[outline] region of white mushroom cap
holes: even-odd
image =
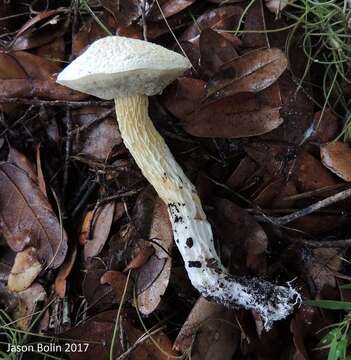
[[[107,100],[122,96],[146,95],[151,96],[159,93],[186,70],[192,66],[186,57],[155,44],[140,40],[116,36],[109,36],[96,41],[81,55],[77,58],[60,73],[57,79],[58,83],[76,90]]]

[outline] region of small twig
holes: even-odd
[[[314,248],[343,248],[351,246],[351,239],[337,240],[329,240],[319,241],[300,239],[293,239],[299,242],[300,242],[309,247]]]
[[[17,98],[8,98],[0,97],[0,104],[7,103],[11,103],[28,105],[41,106],[58,106],[63,107],[61,106],[72,108],[78,108],[86,106],[97,106],[104,107],[113,106],[113,101],[100,101],[96,100],[80,101],[58,100],[45,100],[34,98],[35,99]]]
[[[140,187],[142,188],[139,188],[125,192],[118,193],[110,196],[108,196],[100,200],[99,199],[98,206],[100,206],[104,204],[113,200],[118,199],[125,197],[129,197],[137,194],[144,189],[144,187]]]
[[[65,160],[64,165],[63,186],[63,198],[65,201],[66,197],[66,193],[68,182],[69,171],[70,159],[71,152],[72,138],[72,134],[71,130],[72,126],[72,118],[71,109],[67,109],[66,133],[67,133],[65,145]]]
[[[308,215],[320,209],[331,205],[335,203],[346,199],[351,196],[351,188],[340,192],[336,194],[319,201],[303,209],[297,211],[291,214],[280,217],[265,217],[259,216],[257,217],[260,221],[265,222],[270,222],[274,224],[274,225],[278,225],[282,226],[287,224],[297,219]]]
[[[145,13],[146,5],[146,0],[144,0],[142,1],[141,10],[142,17],[143,31],[143,39],[146,41],[148,41],[147,36],[147,26]]]
[[[92,127],[97,125],[103,120],[116,111],[115,110],[114,108],[110,109],[105,111],[92,122],[81,126],[72,130],[71,129],[70,135],[74,135],[78,133],[80,133]]]

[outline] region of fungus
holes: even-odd
[[[191,66],[190,62],[183,56],[158,45],[139,40],[116,36],[110,36],[98,40],[59,74],[57,82],[71,88],[106,100],[114,99],[119,129],[124,142],[143,174],[166,204],[174,232],[178,236],[176,243],[183,258],[188,275],[193,285],[205,298],[229,306],[239,306],[256,311],[263,319],[265,328],[269,329],[274,321],[286,318],[300,298],[298,293],[290,287],[277,286],[262,279],[231,276],[221,263],[214,246],[212,230],[204,212],[198,195],[194,186],[187,177],[172,155],[164,140],[155,128],[148,114],[148,97],[161,93],[164,88]]]

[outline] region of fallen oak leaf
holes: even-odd
[[[1,184],[0,195],[0,227],[4,237],[11,248],[16,252],[21,251],[28,246],[36,248],[38,261],[50,268],[56,268],[61,265],[65,257],[67,249],[67,237],[65,232],[52,209],[50,204],[45,195],[41,192],[36,179],[21,167],[21,163],[26,162],[24,156],[17,152],[10,152],[10,159],[16,163],[7,162],[0,164],[0,180]],[[20,212],[21,216],[17,216]]]
[[[195,304],[182,327],[176,339],[173,347],[179,351],[186,352],[191,348],[192,359],[201,360],[231,360],[237,348],[240,335],[239,331],[235,328],[234,323],[235,319],[233,310],[227,309],[222,305],[211,303],[200,297]]]
[[[94,212],[90,222],[89,223],[89,232],[86,234],[92,238],[84,241],[84,259],[87,260],[93,257],[98,255],[102,249],[108,238],[112,224],[115,210],[115,203],[116,202],[112,201],[98,208],[96,212]]]
[[[64,298],[66,294],[67,284],[67,279],[71,272],[75,262],[77,255],[77,247],[74,243],[73,248],[63,264],[60,268],[60,269],[55,279],[54,287],[56,292],[60,298]]]
[[[36,248],[29,247],[24,250],[16,254],[15,260],[8,278],[8,286],[9,290],[14,292],[18,292],[22,291],[26,289],[31,285],[42,269],[42,264],[38,261]]]
[[[321,146],[320,151],[322,162],[324,166],[341,178],[349,183],[351,180],[351,150],[350,146],[346,143],[338,141],[339,142],[331,142]]]
[[[141,248],[139,248],[139,252],[137,254],[127,265],[123,271],[124,272],[125,272],[131,269],[137,269],[141,267],[148,261],[150,257],[154,254],[155,250],[153,246],[149,245],[150,246],[144,246]]]
[[[249,52],[241,56],[236,58],[223,66],[214,76],[207,85],[206,98],[211,97],[220,98],[234,95],[239,93],[252,92],[257,93],[267,88],[275,82],[286,69],[288,62],[286,56],[280,49],[274,48],[268,49],[260,49]]]
[[[179,119],[184,130],[194,136],[236,138],[260,135],[271,131],[279,126],[283,123],[278,107],[262,106],[254,94],[238,94],[234,96],[216,100],[211,100],[201,103],[201,99],[205,96],[205,82],[201,80],[183,77],[177,80],[176,84],[170,87],[166,93],[164,100],[168,110]]]
[[[44,80],[18,79],[5,79],[0,82],[0,98],[31,98],[36,97],[46,99],[60,100],[75,101],[79,101],[87,98],[86,95],[73,90],[67,88],[56,83],[54,79]]]
[[[150,10],[150,11],[147,12],[146,19],[150,21],[158,21],[163,19],[163,17],[167,18],[176,14],[182,11],[194,3],[197,0],[167,0],[163,1],[159,1],[161,9],[161,12],[160,10],[157,3],[154,3]]]
[[[138,294],[138,301],[139,309],[143,315],[150,315],[158,306],[168,286],[171,271],[172,259],[170,255],[173,245],[173,233],[170,221],[169,220],[167,207],[160,198],[157,198],[155,202],[149,236],[152,242],[155,253],[151,258],[149,262],[154,265],[157,263],[160,264],[164,264],[161,272],[156,271],[154,274],[155,278],[151,285],[145,288],[142,292]],[[150,267],[146,266],[140,269],[139,274],[150,269],[157,270],[160,269],[156,266]]]
[[[234,46],[232,41],[229,40],[224,36],[209,28],[202,31],[200,35],[199,45],[201,57],[201,69],[206,75],[211,76],[218,72],[223,65],[238,57],[239,56]]]
[[[127,276],[121,272],[117,271],[113,271],[109,270],[111,271],[107,271],[100,277],[100,281],[101,285],[108,284],[113,288],[115,295],[117,303],[121,303],[127,279]],[[132,293],[132,282],[127,283],[127,293],[125,294],[128,294],[125,299],[125,301],[127,300]]]

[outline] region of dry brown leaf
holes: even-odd
[[[259,92],[265,89],[274,83],[281,75],[285,70],[287,66],[287,59],[285,55],[279,48],[271,49],[258,49],[245,54],[224,65],[217,74],[216,73],[207,86],[207,96],[210,97],[220,98],[237,94],[243,92]]]
[[[111,153],[113,147],[122,143],[121,137],[119,133],[115,117],[111,111],[97,107],[86,107],[72,111],[72,117],[74,120],[74,124],[77,128],[84,127],[85,129],[81,131],[78,131],[74,137],[73,148],[73,152],[99,160],[105,161]]]
[[[229,200],[217,198],[215,202],[216,216],[215,228],[217,231],[221,247],[221,255],[226,264],[230,263],[230,268],[237,271],[240,265],[256,273],[265,271],[265,254],[267,250],[268,240],[266,234],[262,228],[249,213]]]
[[[203,103],[201,101],[205,95],[205,81],[189,78],[180,78],[168,91],[165,97],[165,105],[171,113],[181,120],[181,124],[187,132],[194,136],[235,138],[260,135],[269,132],[282,124],[283,120],[280,116],[279,107],[261,106],[254,94],[240,94],[214,101],[209,100]]]
[[[108,359],[110,349],[113,330],[115,325],[116,311],[111,310],[99,314],[91,318],[79,325],[62,334],[62,338],[69,338],[83,342],[91,341],[86,352],[75,352],[70,353],[70,359],[75,360],[85,360]],[[160,351],[149,338],[142,342],[130,353],[129,358],[132,360],[169,360],[168,353],[171,357],[178,355],[171,349],[171,343],[167,336],[160,331],[152,337],[164,352]],[[139,339],[145,333],[131,326],[127,319],[123,319],[123,322],[119,328],[124,330],[123,335],[118,332],[116,339],[114,358],[123,353]],[[126,337],[127,346],[123,349],[120,340],[121,336]]]
[[[125,286],[126,284],[127,276],[121,272],[117,271],[107,271],[101,276],[100,281],[101,284],[108,284],[113,288],[115,295],[115,296],[117,303],[121,303]],[[132,293],[132,282],[129,282],[127,286],[127,294],[125,300],[126,301]]]
[[[30,324],[32,320],[32,314],[36,311],[36,303],[45,301],[47,299],[47,295],[45,290],[41,284],[37,283],[33,283],[30,287],[22,291],[17,293],[17,297],[18,303],[16,310],[13,316],[15,321],[17,320],[16,324],[18,325],[21,330],[26,330]],[[47,327],[48,323],[48,314],[44,314],[44,321],[41,321],[40,328],[42,329]],[[37,313],[34,317],[38,315]]]
[[[56,268],[61,265],[65,257],[67,249],[67,236],[44,194],[40,191],[38,183],[21,166],[24,156],[17,153],[11,152],[12,156],[18,156],[10,159],[16,163],[4,163],[0,165],[0,179],[1,183],[0,198],[0,223],[2,232],[10,247],[15,251],[22,251],[26,246],[31,246],[37,248],[37,256],[40,263],[49,268]]]
[[[201,31],[207,28],[211,28],[215,30],[231,30],[235,29],[238,24],[243,11],[240,7],[236,6],[224,6],[216,9],[212,9],[207,11],[197,18],[195,23],[192,25],[184,32],[180,38],[180,41],[191,41],[199,35]]]
[[[36,248],[29,247],[24,250],[16,254],[15,260],[8,278],[8,286],[9,290],[14,292],[18,292],[22,291],[26,289],[31,285],[42,269],[42,264],[38,260]]]
[[[155,250],[153,246],[149,245],[148,246],[144,246],[138,249],[139,250],[132,260],[128,263],[126,267],[123,271],[125,272],[131,269],[138,269],[145,265],[151,256],[154,254]]]
[[[320,161],[310,154],[305,151],[298,157],[294,177],[296,185],[301,192],[304,192],[313,190],[317,190],[321,188],[326,187],[333,185],[337,183],[331,173],[324,167]]]
[[[101,0],[101,4],[108,12],[112,14],[117,21],[118,21],[119,25],[124,27],[130,25],[141,16],[141,5],[142,3],[138,0],[119,1],[117,4],[114,0]]]
[[[233,44],[233,41],[231,41],[226,37],[209,28],[202,31],[200,35],[199,45],[201,57],[201,69],[204,74],[208,76],[213,76],[217,72],[218,72],[223,65],[238,57],[238,54]]]
[[[332,142],[321,146],[320,151],[321,156],[323,164],[331,171],[344,180],[350,182],[351,180],[351,150],[350,146],[346,143],[338,141],[340,142]]]
[[[90,232],[91,239],[85,242],[84,247],[84,259],[87,260],[99,254],[107,240],[111,227],[114,215],[115,207],[115,203],[116,202],[112,201],[98,208],[94,215],[92,222],[92,226]]]
[[[164,264],[162,270],[149,287],[148,287],[138,295],[138,304],[141,312],[146,315],[151,314],[157,307],[161,300],[162,295],[164,294],[168,286],[171,269],[172,261],[170,254],[172,250],[173,242],[173,231],[169,219],[167,207],[160,198],[157,198],[154,208],[153,215],[149,237],[153,241],[153,245],[155,253],[152,257],[151,263],[158,262]],[[140,273],[147,271],[148,266],[140,269]],[[154,273],[153,276],[158,275]]]
[[[19,50],[31,49],[49,43],[55,39],[63,35],[69,23],[69,17],[67,17],[67,9],[62,8],[45,11],[39,13],[24,24],[17,33],[13,43],[12,44],[12,49]]]
[[[67,279],[71,272],[75,262],[77,254],[77,246],[73,244],[73,250],[71,250],[68,256],[62,266],[61,266],[59,271],[55,279],[55,283],[54,284],[55,290],[59,297],[63,298],[66,294],[67,286]]]
[[[236,328],[234,312],[226,308],[222,305],[211,303],[200,297],[194,306],[178,335],[174,344],[174,348],[180,351],[184,352],[192,348],[192,352],[191,358],[195,360],[231,360],[237,349],[240,336],[237,328]]]
[[[167,18],[176,14],[182,11],[194,3],[197,0],[160,0],[159,3],[162,10],[163,15],[161,13],[156,3],[153,3],[153,5],[149,12],[147,14],[147,19],[150,21],[158,21],[163,19],[163,16]]]

